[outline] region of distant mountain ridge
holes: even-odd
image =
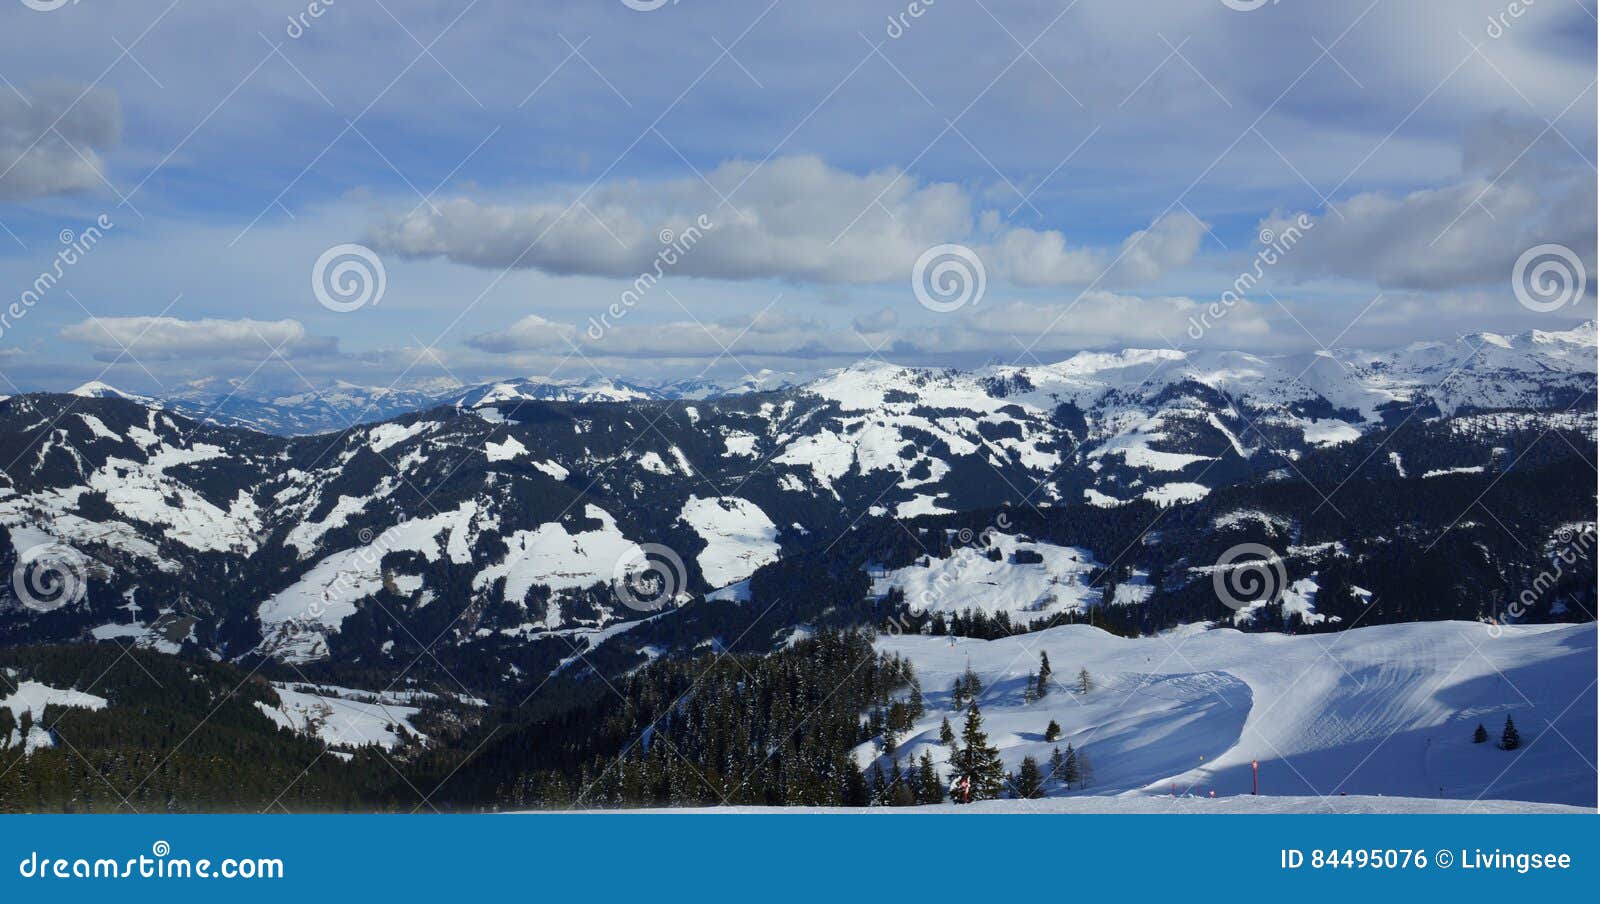
[[[237,660],[263,656],[339,671],[416,651],[418,637],[445,636],[441,660],[478,674],[474,689],[548,674],[570,660],[574,644],[638,644],[694,626],[700,607],[666,620],[619,597],[613,582],[664,549],[671,579],[665,606],[712,596],[773,613],[766,631],[787,630],[823,611],[958,615],[970,607],[1020,622],[1092,612],[1136,626],[1217,617],[1207,572],[1224,547],[1248,538],[1277,549],[1294,576],[1294,617],[1307,626],[1358,614],[1362,593],[1414,586],[1416,568],[1441,569],[1455,617],[1485,614],[1534,569],[1557,532],[1593,518],[1568,475],[1539,485],[1522,475],[1589,467],[1573,450],[1595,443],[1595,340],[1592,329],[1419,344],[1388,353],[1339,352],[1283,358],[1220,351],[1083,353],[1053,365],[936,371],[868,361],[791,386],[722,396],[695,385],[666,400],[613,381],[508,381],[457,391],[444,402],[329,433],[292,437],[191,419],[175,401],[140,399],[94,383],[73,394],[21,394],[0,404],[0,567],[15,569],[37,547],[68,547],[84,562],[82,599],[42,612],[0,589],[0,642],[113,639]],[[1007,540],[983,554],[951,549],[949,531],[982,532],[997,510],[1011,511]],[[1522,496],[1495,511],[1516,530],[1461,513],[1485,494],[1515,489]],[[963,592],[922,599],[950,573],[985,576]]]

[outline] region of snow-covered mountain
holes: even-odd
[[[559,379],[547,377],[532,377],[482,384],[448,397],[444,401],[457,407],[474,408],[524,401],[549,401],[587,403],[602,402],[630,402],[650,400],[702,400],[779,389],[791,385],[786,375],[765,370],[728,382],[700,378],[645,384],[596,376],[580,379]]]
[[[302,435],[343,430],[352,425],[380,421],[440,404],[442,399],[461,390],[461,384],[450,378],[433,378],[409,382],[402,386],[364,386],[340,380],[322,387],[289,394],[263,394],[252,391],[237,381],[212,378],[190,382],[160,396],[159,403],[192,419],[215,424],[247,428],[282,435]]]
[[[704,595],[763,601],[799,585],[806,599],[784,603],[791,625],[815,608],[903,606],[914,618],[976,610],[1019,623],[1106,606],[1161,609],[1160,618],[1128,615],[1130,626],[1212,617],[1216,601],[1196,580],[1226,546],[1249,539],[1270,543],[1291,569],[1290,610],[1253,617],[1257,627],[1293,617],[1307,625],[1360,611],[1361,593],[1410,594],[1445,557],[1454,615],[1487,613],[1539,561],[1556,529],[1589,519],[1582,494],[1522,481],[1534,468],[1580,466],[1572,447],[1592,446],[1596,421],[1593,330],[1468,338],[1389,352],[1270,358],[1235,352],[1087,352],[1050,366],[933,371],[867,362],[778,390],[672,399],[616,382],[507,382],[458,393],[453,402],[321,435],[287,438],[189,418],[175,401],[138,399],[97,384],[70,395],[20,395],[0,402],[0,567],[27,561],[35,548],[63,547],[76,556],[84,595],[43,612],[0,590],[0,640],[123,639],[163,650],[188,644],[220,658],[271,657],[349,667],[399,657],[444,633],[451,669],[472,668],[508,683],[566,666],[576,645],[668,630],[659,610]],[[1518,511],[1499,510],[1528,539],[1513,548],[1490,520],[1462,517],[1476,494],[1522,491]],[[961,549],[948,533],[1007,505],[1018,517],[992,549]],[[645,605],[616,591],[617,578],[659,591]],[[373,394],[353,386],[340,405],[374,405]],[[954,571],[961,592],[925,600]],[[308,401],[279,397],[285,411]],[[914,532],[892,522],[919,517]]]

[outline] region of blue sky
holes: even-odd
[[[1366,0],[1314,4],[1249,0],[813,2],[571,2],[357,0],[208,3],[0,0],[0,285],[16,313],[0,317],[0,393],[69,387],[95,377],[138,392],[170,392],[197,378],[245,379],[250,391],[302,391],[338,380],[373,385],[516,375],[733,378],[765,368],[802,374],[872,356],[927,366],[1051,362],[1080,349],[1231,347],[1276,354],[1330,345],[1384,347],[1478,330],[1563,329],[1595,315],[1595,4],[1589,0]],[[1543,246],[1586,286],[1565,304],[1524,304],[1514,286],[1520,258]],[[366,292],[344,304],[312,286],[320,259]],[[951,305],[925,287],[941,277],[957,279]],[[324,255],[338,246],[359,246],[362,257]]]

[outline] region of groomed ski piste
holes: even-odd
[[[905,808],[874,807],[863,812],[1142,813],[1594,813],[1596,804],[1596,625],[1497,626],[1468,622],[1432,622],[1362,627],[1339,633],[1293,636],[1191,626],[1151,637],[1125,639],[1082,624],[990,641],[932,636],[883,636],[877,646],[910,659],[924,691],[927,713],[901,739],[895,756],[903,766],[930,752],[946,779],[948,748],[938,742],[940,722],[947,718],[959,736],[964,713],[949,710],[950,686],[969,665],[985,684],[979,702],[985,732],[1011,772],[1030,754],[1045,770],[1055,747],[1087,752],[1095,776],[1087,788],[1068,789],[1051,780],[1045,799],[1011,799]],[[1032,703],[1023,699],[1043,652],[1048,654],[1054,676],[1048,695]],[[697,812],[859,812],[850,809],[729,807]],[[1517,750],[1502,750],[1497,743],[1509,714],[1522,740]],[[857,749],[858,765],[890,764],[870,742]],[[1259,796],[1251,796],[1251,761],[1259,763]],[[1051,719],[1062,727],[1059,741],[1042,739]],[[1076,688],[1080,668],[1091,675],[1087,694]],[[1474,728],[1483,724],[1488,741],[1473,743]]]

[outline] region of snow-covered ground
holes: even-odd
[[[58,689],[36,681],[24,680],[14,684],[14,690],[0,698],[0,710],[9,710],[16,725],[6,735],[0,736],[0,750],[21,746],[24,753],[54,746],[55,738],[43,721],[46,707],[79,707],[94,710],[103,709],[109,702],[104,698],[71,689]],[[30,725],[27,735],[22,734],[20,723],[25,713],[29,717]],[[13,681],[15,676],[7,671],[5,682],[0,682],[0,693]]]
[[[989,545],[971,544],[954,548],[950,557],[941,559],[925,555],[912,565],[884,573],[873,580],[873,593],[881,596],[894,587],[904,592],[907,605],[915,612],[959,612],[969,609],[995,614],[1003,612],[1024,620],[1069,611],[1082,611],[1100,600],[1101,591],[1091,586],[1091,572],[1098,564],[1088,550],[1025,540],[1013,535],[995,532],[988,535]],[[1019,552],[1037,560],[1025,565],[1017,561]],[[999,551],[999,561],[988,558],[989,550]]]
[[[1583,815],[1594,814],[1594,809],[1557,804],[1499,800],[1467,800],[1357,795],[1327,797],[1303,796],[1253,796],[1245,795],[1212,799],[1153,795],[1055,797],[1036,800],[1004,800],[982,801],[967,805],[945,804],[903,808],[893,807],[850,808],[733,806],[704,808],[577,811],[587,813],[781,814],[857,814],[902,815],[957,813],[970,814],[1283,814],[1314,813],[1353,814],[1519,814],[1538,813]]]
[[[257,707],[278,725],[302,734],[314,736],[333,747],[350,748],[373,744],[391,750],[403,742],[400,728],[415,738],[426,739],[409,721],[419,713],[418,707],[406,705],[414,697],[404,692],[377,693],[325,685],[274,682],[273,686],[281,702],[276,708],[257,701]]]
[[[680,512],[680,518],[705,540],[707,545],[697,559],[704,577],[711,586],[720,588],[748,578],[758,567],[777,560],[780,547],[776,541],[777,527],[759,507],[741,498],[728,496],[704,499],[691,495]]]
[[[1149,638],[1125,639],[1080,624],[992,641],[914,636],[884,637],[878,645],[913,661],[930,711],[899,743],[902,764],[929,750],[941,765],[947,756],[937,737],[941,718],[960,731],[961,716],[947,711],[951,683],[969,664],[985,683],[980,703],[988,736],[1013,771],[1028,754],[1044,765],[1056,745],[1088,751],[1096,781],[1087,791],[1051,790],[1069,800],[1085,797],[1167,798],[1167,805],[1119,801],[1054,806],[1115,809],[1172,806],[1171,793],[1230,797],[1251,792],[1251,760],[1259,761],[1262,794],[1310,798],[1301,808],[1369,806],[1379,809],[1439,809],[1443,801],[1506,800],[1557,803],[1594,808],[1596,801],[1596,627],[1592,624],[1494,628],[1464,621],[1369,626],[1331,635],[1284,636],[1192,627]],[[1043,700],[1026,704],[1023,691],[1039,663],[1040,650],[1049,653],[1055,684]],[[1495,747],[1508,714],[1516,721],[1523,747],[1507,752]],[[1095,688],[1083,696],[1072,690],[1079,668],[1087,668]],[[1064,729],[1060,741],[1048,744],[1042,737],[1052,718]],[[1482,722],[1492,741],[1471,744],[1473,729]],[[863,744],[857,762],[869,766],[876,751]],[[1215,802],[1196,800],[1193,807],[1216,807]],[[1424,799],[1402,806],[1395,797]]]

